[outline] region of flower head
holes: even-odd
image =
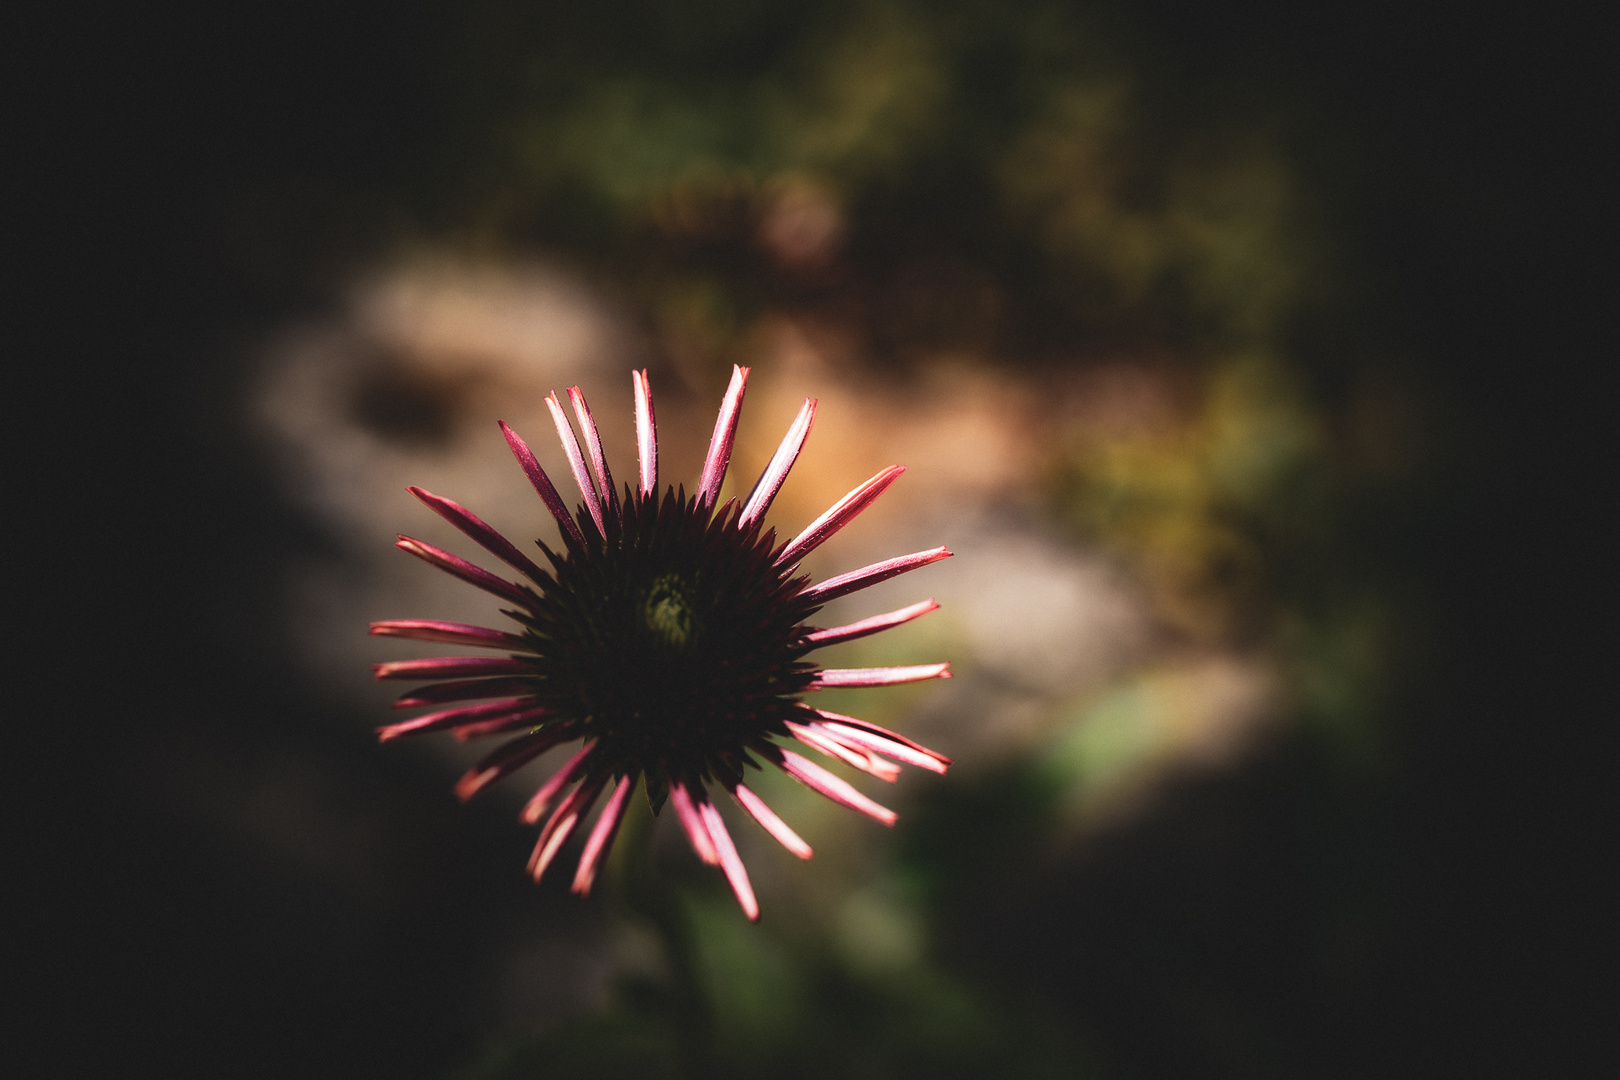
[[[715,507],[729,461],[748,370],[734,367],[695,495],[659,486],[655,413],[645,372],[633,372],[640,482],[616,492],[590,411],[577,386],[568,391],[583,448],[555,392],[546,399],[584,503],[571,514],[526,443],[502,422],[509,446],[562,531],[561,554],[536,540],[548,570],[460,505],[413,486],[411,493],[528,581],[516,583],[421,541],[401,536],[398,547],[507,602],[516,632],[439,621],[409,620],[373,623],[371,634],[488,648],[504,657],[447,657],[376,664],[376,678],[434,680],[398,699],[397,708],[429,707],[430,712],[378,729],[382,740],[448,729],[463,739],[515,733],[462,777],[455,791],[464,800],[556,746],[577,742],[583,745],[528,801],[521,818],[542,825],[528,868],[537,881],[604,791],[613,788],[583,847],[572,889],[587,894],[640,779],[654,810],[672,803],[692,847],[704,863],[719,864],[749,919],[759,912],[746,872],[710,795],[711,785],[723,788],[782,845],[804,859],[811,848],[744,783],[745,771],[767,762],[836,802],[891,825],[896,815],[782,743],[793,741],[892,782],[902,762],[943,773],[950,760],[876,724],[814,708],[801,696],[823,688],[882,686],[950,676],[947,664],[861,669],[824,669],[805,658],[816,649],[897,626],[937,608],[932,599],[837,628],[819,629],[807,623],[826,602],[951,555],[943,546],[888,560],[815,584],[796,572],[802,559],[867,507],[905,470],[890,466],[852,491],[785,545],[762,521],[810,432],[817,402],[808,399],[747,499]]]

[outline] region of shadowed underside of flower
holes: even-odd
[[[890,559],[814,584],[796,572],[802,559],[866,508],[905,470],[891,466],[853,490],[792,540],[780,546],[762,521],[811,430],[817,402],[808,399],[747,499],[715,507],[729,462],[748,369],[734,368],[695,495],[659,487],[655,416],[646,372],[633,372],[640,482],[616,491],[588,405],[577,387],[567,391],[583,446],[555,392],[546,399],[584,504],[572,514],[524,441],[502,422],[506,441],[563,533],[561,554],[536,541],[549,568],[539,565],[470,511],[414,486],[414,495],[527,581],[515,583],[424,542],[401,536],[400,548],[507,602],[516,633],[430,619],[372,623],[371,634],[495,649],[505,657],[437,657],[374,665],[377,679],[432,681],[397,700],[396,708],[431,707],[427,713],[378,729],[382,740],[447,729],[461,738],[514,735],[471,768],[455,789],[464,800],[558,745],[583,745],[527,802],[521,818],[542,827],[527,869],[538,880],[605,790],[612,789],[586,839],[572,887],[587,894],[640,779],[654,812],[671,803],[698,858],[722,869],[748,918],[759,917],[751,884],[709,792],[718,785],[790,852],[809,859],[811,848],[744,783],[745,770],[769,763],[834,801],[891,825],[896,815],[782,743],[796,742],[892,783],[902,762],[943,773],[950,760],[880,726],[807,705],[801,695],[825,688],[884,686],[949,676],[948,664],[827,670],[805,659],[814,649],[896,627],[937,608],[932,599],[841,627],[822,629],[807,624],[824,603],[951,555],[942,547]]]

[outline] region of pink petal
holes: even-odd
[[[488,785],[506,776],[552,748],[574,737],[575,731],[567,724],[507,742],[479,761],[462,776],[455,786],[455,794],[464,802]]]
[[[588,510],[600,534],[605,535],[605,526],[602,505],[588,472],[578,441],[553,391],[545,400],[556,426],[560,441]]]
[[[500,427],[512,451],[545,505],[559,524],[563,532],[577,543],[583,544],[583,537],[571,514],[528,446],[505,422],[501,420]]]
[[[516,675],[532,672],[532,667],[523,661],[507,658],[477,657],[440,657],[373,664],[374,676],[377,680],[455,678],[501,675]]]
[[[872,617],[836,628],[813,631],[805,636],[805,640],[819,646],[835,644],[857,639],[897,626],[935,610],[940,606],[932,598],[892,612]]]
[[[465,624],[432,620],[391,620],[371,623],[370,635],[393,637],[468,646],[496,648],[526,652],[533,652],[533,644],[522,637],[501,631]]]
[[[825,602],[871,586],[917,568],[949,557],[953,554],[944,546],[886,560],[824,581],[805,590],[802,595],[810,601]]]
[[[542,829],[529,862],[529,871],[534,881],[539,882],[548,866],[583,814],[587,812],[605,784],[606,775],[588,780],[568,796]]]
[[[883,780],[893,784],[899,777],[901,770],[899,765],[875,754],[868,754],[867,759],[871,766],[865,770]]]
[[[878,753],[885,754],[900,761],[943,774],[952,761],[946,757],[888,730],[858,719],[823,710],[815,710],[824,720],[818,726],[842,741],[862,746]]]
[[[840,760],[849,765],[893,783],[899,775],[899,767],[868,754],[863,748],[852,748],[812,726],[798,724],[788,720],[787,726],[798,740],[828,756]]]
[[[406,735],[439,730],[465,723],[537,712],[543,716],[549,711],[533,709],[532,698],[509,698],[478,705],[458,707],[425,714],[403,722],[378,728],[379,740],[385,742]]]
[[[847,494],[818,518],[797,537],[788,544],[776,558],[776,565],[785,566],[798,562],[860,513],[905,471],[905,467],[896,465],[882,471]]]
[[[606,502],[611,503],[614,490],[611,474],[606,462],[597,428],[584,397],[577,385],[569,388],[568,393],[586,443],[586,448],[590,455],[593,472],[598,485],[601,497]]]
[[[549,779],[534,794],[520,813],[520,820],[528,824],[536,823],[546,812],[559,792],[574,780],[596,745],[592,742],[585,745]]]
[[[618,782],[613,795],[604,807],[584,848],[572,886],[572,892],[581,895],[588,895],[601,862],[609,849],[623,816],[629,796],[635,786],[633,777],[621,777]]]
[[[683,784],[673,784],[670,791],[670,799],[691,845],[701,861],[709,865],[718,865],[719,858],[702,818],[698,813],[690,794]]]
[[[807,690],[850,687],[872,687],[902,684],[936,678],[950,678],[948,662],[936,664],[856,669],[823,669],[815,673]]]
[[[745,502],[738,524],[745,529],[763,518],[796,460],[812,427],[817,405],[816,399],[806,399],[778,449]]]
[[[657,441],[654,409],[646,370],[632,372],[635,394],[635,410],[641,495],[645,498],[651,498],[657,491]]]
[[[526,727],[532,727],[546,716],[550,716],[550,710],[537,709],[534,715],[527,713],[464,724],[457,724],[451,730],[457,739],[464,742],[491,735],[501,734]]]
[[[751,790],[739,783],[732,790],[732,794],[748,813],[788,850],[802,859],[810,859],[813,853],[809,845],[789,827]]]
[[[697,504],[704,507],[712,507],[717,498],[727,470],[733,447],[736,426],[749,369],[734,365],[732,377],[718,415],[697,493]]]
[[[531,596],[520,587],[430,544],[401,535],[396,542],[397,547],[461,579],[520,607],[529,607],[533,602]]]
[[[832,800],[867,815],[884,824],[892,826],[898,816],[894,812],[867,798],[845,781],[790,750],[780,749],[783,770],[795,779]]]
[[[437,496],[419,487],[412,486],[407,489],[421,501],[492,554],[529,577],[533,581],[542,585],[552,580],[550,576],[494,529],[475,515],[451,500]]]
[[[716,849],[722,868],[747,918],[753,923],[759,919],[759,908],[744,867],[715,805],[705,798],[698,808]]]
[[[443,683],[420,687],[408,692],[393,703],[393,708],[398,709],[511,695],[533,695],[534,685],[531,680],[522,678],[492,678]]]
[[[895,783],[901,772],[900,765],[862,746],[840,738],[828,730],[823,724],[809,725],[823,737],[846,749],[864,756],[866,764],[857,766],[886,782]]]

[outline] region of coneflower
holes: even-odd
[[[378,729],[382,740],[448,729],[462,739],[518,733],[471,768],[455,787],[463,801],[554,747],[579,741],[581,748],[537,790],[521,812],[525,823],[543,823],[527,868],[537,882],[603,791],[612,790],[585,842],[572,891],[588,893],[640,778],[655,814],[669,801],[699,859],[721,867],[749,920],[759,917],[752,886],[709,792],[717,784],[790,852],[809,859],[811,848],[744,783],[746,769],[768,763],[834,801],[890,825],[896,815],[782,743],[796,742],[892,783],[902,762],[943,773],[950,760],[876,724],[809,706],[801,695],[831,687],[874,687],[949,677],[948,664],[829,670],[805,659],[815,649],[893,628],[938,608],[933,599],[828,630],[806,623],[827,602],[951,555],[943,546],[893,558],[814,584],[796,573],[801,560],[865,509],[905,470],[893,465],[852,490],[793,539],[781,545],[762,521],[810,432],[817,402],[807,399],[748,498],[715,507],[730,459],[748,368],[734,368],[695,494],[659,486],[655,417],[646,371],[633,372],[640,483],[616,492],[590,410],[577,386],[568,391],[583,449],[555,392],[546,399],[584,503],[572,515],[526,443],[503,422],[504,438],[562,532],[562,554],[537,541],[549,569],[535,562],[478,517],[452,501],[412,486],[412,494],[528,581],[516,583],[421,541],[401,536],[396,546],[508,603],[514,632],[426,619],[372,623],[371,634],[494,649],[505,657],[447,657],[376,664],[379,680],[435,680],[401,697],[395,708],[431,707],[426,714]]]

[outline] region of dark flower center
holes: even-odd
[[[811,647],[803,641],[802,623],[816,608],[800,598],[806,579],[789,577],[772,564],[774,533],[739,528],[735,509],[716,513],[673,491],[646,501],[627,491],[621,514],[609,513],[605,536],[583,517],[584,546],[570,544],[565,556],[550,554],[557,581],[524,616],[534,642],[537,697],[561,719],[575,722],[616,774],[647,773],[650,790],[660,790],[664,781],[738,778],[749,750],[765,750],[768,736],[787,734],[783,721],[793,717],[815,666],[800,660]]]
[[[647,628],[672,651],[684,651],[692,641],[694,630],[694,616],[692,602],[677,575],[669,574],[655,581],[647,597],[644,607],[644,618]]]

